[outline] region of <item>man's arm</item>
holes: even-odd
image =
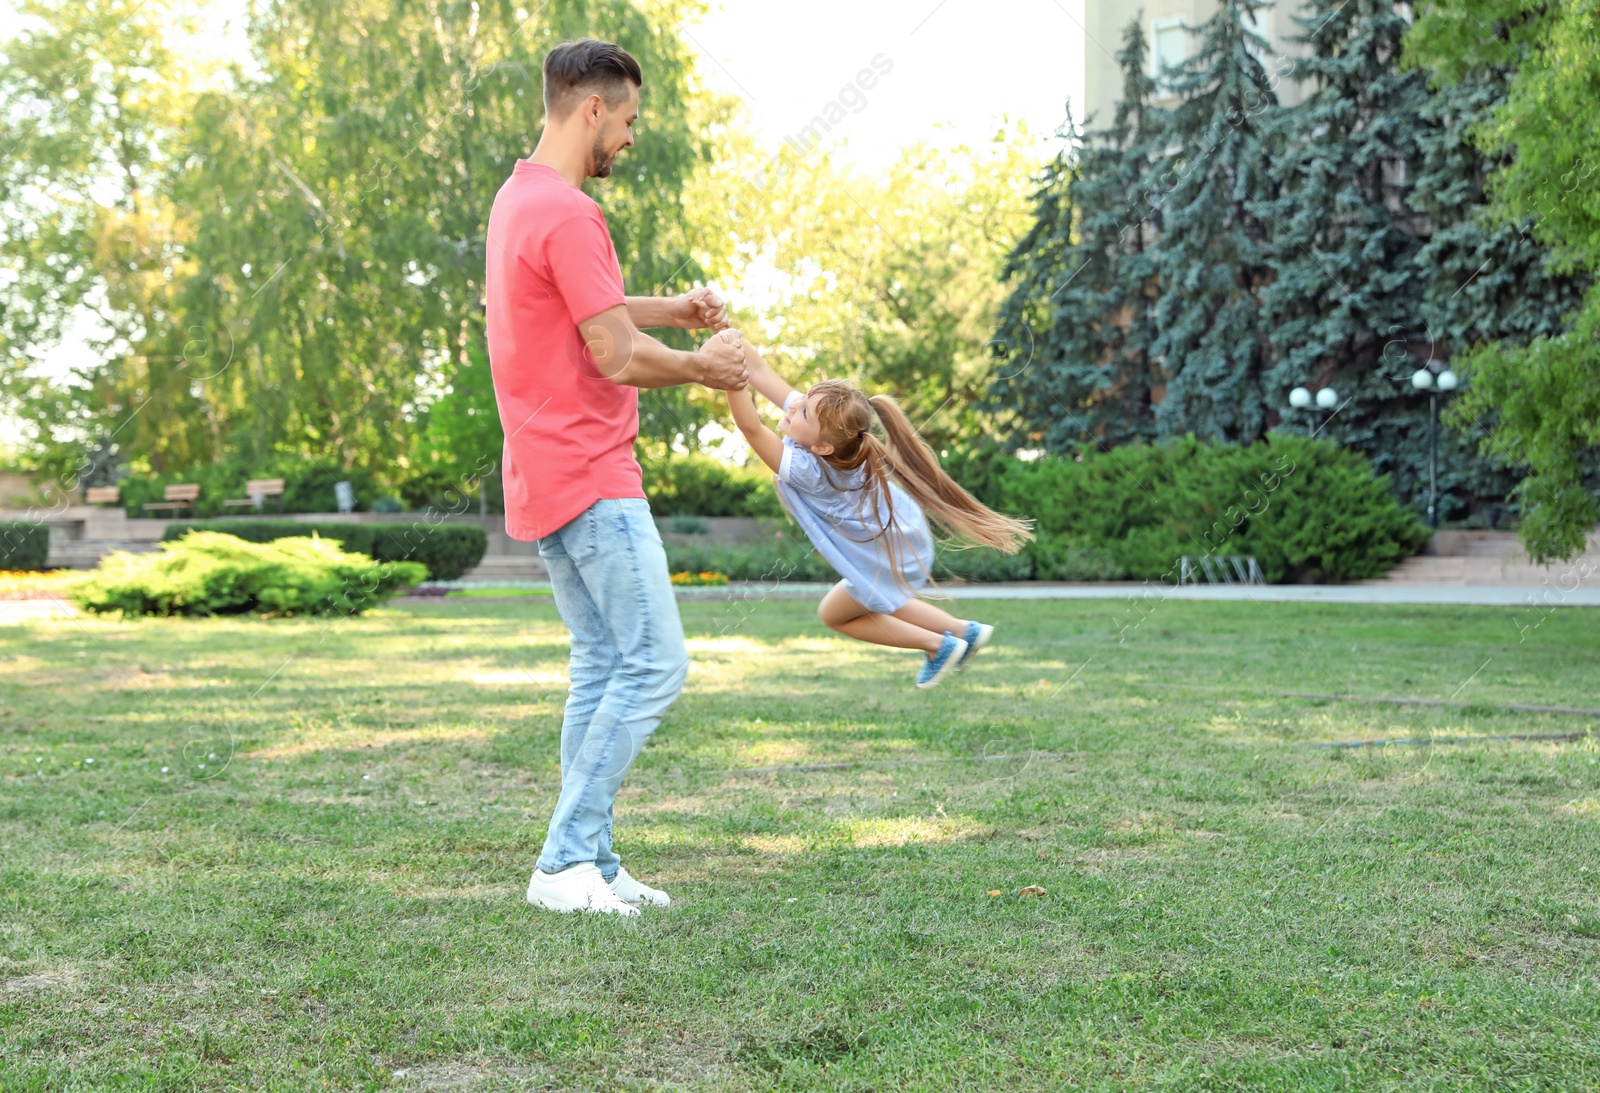
[[[729,325],[725,304],[714,291],[706,287],[699,287],[676,297],[625,297],[625,304],[636,328],[723,329]]]
[[[746,391],[727,390],[726,394],[734,421],[760,459],[775,473],[779,472],[783,453],[783,444],[781,438],[761,420],[751,395]]]
[[[647,389],[695,383],[716,389],[740,389],[749,381],[744,362],[745,347],[737,332],[713,334],[697,351],[674,350],[637,329],[626,305],[617,305],[577,324],[600,373],[612,382]]]

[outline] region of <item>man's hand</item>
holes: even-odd
[[[676,325],[683,329],[709,329],[720,332],[730,327],[725,302],[709,287],[701,287],[674,298],[672,302]]]
[[[700,382],[708,388],[726,390],[742,390],[748,382],[748,374],[745,364],[745,347],[740,331],[727,329],[713,334],[697,351],[704,371]]]

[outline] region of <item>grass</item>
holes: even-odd
[[[913,659],[828,636],[804,602],[683,604],[695,672],[618,799],[617,844],[635,875],[671,890],[676,905],[629,921],[535,913],[520,901],[555,796],[565,637],[550,603],[417,603],[350,620],[52,621],[0,628],[0,1089],[154,1089],[1433,1089],[1594,1089],[1600,1082],[1600,752],[1594,735],[1564,742],[1489,740],[1506,733],[1595,732],[1595,715],[1508,714],[1503,703],[1600,707],[1600,628],[1583,608],[1521,618],[1515,609],[1169,602],[1135,613],[1119,601],[984,602],[998,639],[966,673],[932,693],[912,688]],[[1458,705],[1423,706],[1294,698],[1284,691],[1444,698]],[[1462,737],[1465,743],[1335,750],[1328,742]]]

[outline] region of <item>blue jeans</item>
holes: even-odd
[[[682,626],[659,533],[645,499],[601,499],[568,524],[536,542],[548,570],[558,611],[571,632],[569,686],[561,737],[561,790],[537,867],[550,874],[576,864],[594,862],[607,880],[615,876],[621,861],[612,849],[613,804],[624,776],[682,687],[689,668]]]

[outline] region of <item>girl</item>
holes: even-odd
[[[948,531],[973,542],[1013,553],[1032,535],[1031,522],[991,512],[945,474],[892,397],[868,397],[844,380],[823,380],[802,394],[776,375],[754,348],[745,346],[750,385],[783,409],[782,438],[762,422],[749,393],[726,391],[734,421],[761,460],[774,471],[779,498],[821,554],[843,578],[819,603],[818,618],[833,630],[859,640],[927,653],[916,686],[931,688],[953,670],[960,670],[993,633],[992,625],[957,618],[916,596],[930,580],[935,550],[927,515]],[[871,432],[874,414],[883,426],[887,444]]]

